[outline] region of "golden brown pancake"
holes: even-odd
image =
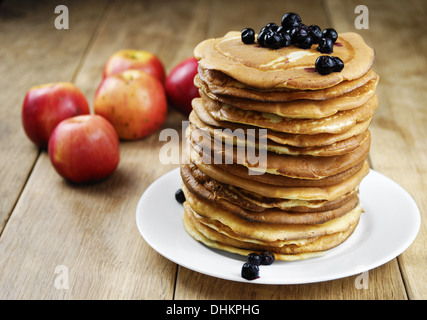
[[[355,124],[371,119],[378,105],[378,100],[376,95],[375,95],[363,105],[357,108],[337,112],[334,115],[319,119],[305,119],[285,118],[274,114],[254,111],[248,111],[233,107],[229,105],[223,105],[209,98],[202,101],[207,112],[217,121],[225,121],[258,127],[270,129],[274,131],[296,134],[309,134],[330,133],[335,134],[347,131]],[[194,104],[198,103],[196,100]]]
[[[183,221],[185,230],[196,240],[208,246],[209,247],[241,255],[246,256],[250,253],[256,252],[260,253],[265,250],[259,250],[257,251],[244,249],[228,245],[222,243],[208,238],[198,231],[194,224],[192,223],[188,214],[184,210],[184,217]],[[296,254],[288,255],[282,254],[275,252],[274,255],[276,260],[289,261],[293,261],[311,258],[321,256],[325,253],[323,252],[315,252]]]
[[[341,216],[321,224],[270,224],[247,220],[241,217],[199,198],[196,200],[192,193],[186,193],[186,201],[184,205],[191,208],[192,211],[205,218],[211,226],[215,226],[217,221],[231,230],[237,235],[249,239],[270,242],[290,240],[297,240],[311,238],[345,231],[352,225],[357,225],[362,210],[359,205],[347,213]],[[227,233],[227,230],[221,230],[222,232]]]
[[[278,208],[290,212],[310,212],[325,211],[338,208],[348,201],[357,193],[356,189],[350,191],[337,199],[332,201],[322,200],[280,199],[282,198],[270,198],[248,190],[214,180],[204,173],[193,163],[181,164],[181,175],[184,183],[191,192],[209,201],[216,201],[221,198],[223,198],[242,207],[252,211],[261,212],[271,208]]]
[[[340,111],[353,109],[361,106],[374,96],[378,81],[378,77],[369,81],[364,85],[337,97],[325,100],[312,100],[304,99],[282,102],[253,100],[245,98],[238,98],[230,96],[209,94],[209,96],[200,89],[200,94],[204,101],[210,98],[219,102],[223,105],[229,105],[244,110],[270,113],[289,118],[297,118],[316,119],[330,116]]]
[[[242,165],[236,164],[210,164],[216,166],[228,173],[250,180],[258,181],[263,183],[285,187],[318,187],[334,185],[352,176],[360,171],[366,160],[363,160],[347,170],[337,174],[320,179],[297,179],[288,177],[281,175],[265,173],[261,175],[257,174],[251,174],[250,169]]]
[[[243,256],[253,252],[261,252],[267,250],[273,252],[277,260],[289,260],[278,258],[284,255],[295,255],[316,253],[328,250],[340,244],[350,236],[354,230],[355,226],[354,224],[344,231],[317,237],[308,241],[302,241],[298,242],[292,241],[275,242],[249,241],[243,237],[236,235],[225,226],[218,223],[213,227],[207,223],[205,218],[199,216],[193,212],[187,207],[185,210],[185,215],[184,219],[188,219],[183,223],[187,224],[186,228],[193,227],[204,236],[195,238],[209,246],[218,248],[214,245],[210,245],[210,241],[221,244],[223,248],[233,248],[243,249]],[[233,249],[225,249],[226,251],[235,252]],[[217,231],[226,229],[228,233]],[[189,222],[192,226],[188,226]],[[209,239],[209,241],[204,240]]]
[[[369,70],[365,75],[358,79],[350,81],[345,81],[333,87],[319,90],[306,90],[274,89],[263,89],[263,90],[247,87],[221,72],[214,70],[204,70],[199,66],[199,71],[194,80],[194,84],[207,95],[214,99],[216,95],[222,95],[255,100],[266,101],[279,101],[283,102],[302,99],[323,100],[334,98],[342,95],[364,85],[369,81],[379,77],[373,70]]]
[[[335,72],[328,75],[320,75],[314,71],[315,61],[321,54],[315,45],[310,49],[301,49],[294,46],[285,47],[275,50],[267,50],[256,44],[247,45],[242,42],[240,32],[231,31],[221,38],[206,40],[197,45],[194,51],[195,56],[202,68],[217,70],[227,74],[241,83],[250,87],[263,89],[268,88],[289,88],[303,90],[317,90],[334,86],[344,81],[358,79],[364,75],[370,70],[374,60],[375,54],[373,49],[366,45],[361,36],[355,33],[340,33],[334,48],[334,56],[340,57],[346,67],[340,72]]]
[[[342,154],[348,153],[358,147],[364,140],[368,138],[369,133],[368,131],[341,141],[325,146],[301,147],[296,147],[289,145],[283,145],[269,139],[266,139],[266,143],[259,144],[260,139],[266,136],[259,131],[260,130],[254,131],[255,135],[251,134],[247,135],[246,133],[252,131],[243,131],[243,129],[239,129],[243,134],[233,134],[237,132],[227,129],[211,126],[206,124],[199,119],[195,112],[191,112],[189,119],[191,123],[188,134],[196,137],[192,140],[198,140],[197,138],[201,135],[207,138],[221,139],[228,143],[232,143],[238,146],[243,146],[255,148],[265,148],[269,151],[274,152],[279,154],[298,155],[327,156],[341,155]]]
[[[192,176],[185,172],[187,168],[182,168],[183,176],[183,184],[182,188],[185,194],[191,192],[194,199],[202,199],[240,216],[244,219],[266,223],[279,224],[319,224],[341,216],[351,210],[358,205],[359,201],[357,191],[351,192],[334,201],[323,201],[315,200],[311,201],[297,200],[283,200],[268,198],[260,196],[260,202],[257,202],[255,197],[251,198],[242,196],[243,189],[236,188],[228,185],[220,184],[213,180],[207,182],[203,184],[196,180]],[[280,208],[274,207],[277,202],[283,202],[278,204],[285,208]],[[266,200],[272,202],[263,202]],[[222,187],[217,189],[214,187]]]
[[[288,145],[298,147],[313,147],[330,145],[340,141],[345,140],[363,133],[368,129],[371,119],[366,120],[368,121],[361,122],[356,124],[347,131],[337,134],[332,134],[326,133],[311,135],[298,134],[298,135],[274,131],[267,129],[265,136],[266,139],[270,140],[283,145]],[[246,135],[250,135],[252,132],[247,130],[255,128],[253,127],[241,124],[236,124],[231,122],[221,121],[217,121],[214,119],[207,113],[199,99],[196,99],[192,101],[193,109],[192,114],[190,114],[190,121],[194,120],[192,116],[196,117],[206,125],[225,129],[229,129],[233,131],[237,129],[243,130]],[[263,138],[262,131],[258,131],[257,133],[260,138]]]
[[[227,149],[220,143],[214,140],[203,139],[202,141],[186,141],[190,146],[189,150],[190,154],[188,159],[196,163],[215,164],[233,163],[242,165],[254,171],[258,171],[285,176],[293,178],[312,179],[320,179],[338,174],[345,171],[366,159],[368,155],[370,146],[370,135],[355,149],[351,152],[346,154],[328,157],[302,156],[293,156],[278,154],[268,151],[264,157],[255,158],[256,154],[252,154],[244,147],[238,147],[234,146]]]
[[[200,170],[211,178],[225,184],[227,184],[254,192],[266,197],[286,199],[315,200],[325,200],[332,201],[339,198],[358,187],[361,181],[369,172],[369,167],[366,162],[361,170],[349,178],[335,185],[322,187],[280,187],[271,185],[256,181],[245,179],[228,173],[216,166],[205,164],[194,160],[194,159],[190,159]]]

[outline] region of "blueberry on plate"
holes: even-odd
[[[250,44],[254,43],[255,39],[255,33],[253,29],[251,28],[246,28],[242,30],[241,35],[242,42],[246,44]]]
[[[330,56],[322,55],[317,58],[315,64],[315,71],[320,74],[323,75],[327,75],[333,72],[334,72],[336,64],[335,63],[334,59]]]
[[[322,37],[319,42],[319,44],[317,50],[322,53],[327,53],[329,54],[333,52],[333,44],[334,46],[332,39]]]
[[[262,261],[262,265],[271,265],[275,260],[274,254],[270,251],[264,251],[260,254]]]
[[[185,196],[182,189],[178,189],[175,194],[175,199],[181,204],[182,204],[186,201]]]
[[[262,259],[260,255],[256,253],[251,253],[247,255],[247,261],[249,264],[258,266],[261,265],[262,261]]]
[[[259,268],[257,265],[253,265],[248,263],[246,263],[242,266],[241,275],[244,279],[251,280],[253,280],[259,278]]]
[[[326,28],[328,29],[324,29],[322,33],[323,33],[323,37],[328,38],[329,38],[335,43],[338,37],[338,34],[335,29],[331,28]]]
[[[302,21],[300,16],[298,14],[291,12],[284,14],[281,21],[281,25],[286,29],[290,29],[293,27],[295,27],[301,24]]]
[[[321,28],[317,25],[311,25],[309,26],[310,34],[311,38],[312,36],[313,44],[315,44],[319,43],[319,42],[322,37],[322,32]]]
[[[332,57],[333,61],[334,59],[335,65],[334,72],[340,72],[342,71],[344,67],[344,63],[343,62],[339,57],[333,56]]]

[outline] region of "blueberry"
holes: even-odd
[[[317,25],[310,25],[309,27],[311,38],[312,36],[313,44],[317,44],[318,43],[322,36],[322,32],[321,28]]]
[[[270,31],[264,29],[264,30],[262,29],[259,33],[257,39],[257,41],[260,46],[264,47],[266,46],[265,43],[265,38],[266,34]]]
[[[292,27],[292,28],[287,30],[286,33],[288,33],[290,35],[291,39],[291,43],[294,44],[297,42],[297,37],[296,37],[298,29],[299,29],[299,26],[295,26],[297,27]]]
[[[281,43],[282,39],[280,35],[276,32],[270,31],[271,32],[267,32],[264,38],[264,42],[266,47],[273,49],[277,49],[281,47]]]
[[[295,42],[298,43],[302,40],[309,35],[310,30],[309,29],[306,25],[302,24],[301,25],[300,24],[296,30],[295,30],[293,35],[295,39]]]
[[[293,36],[293,43],[299,47],[305,49],[309,49],[313,43],[312,37],[310,35],[310,31],[309,29],[306,25],[302,24],[294,31]]]
[[[276,31],[278,30],[278,26],[274,23],[270,23],[261,28],[260,33],[263,31]]]
[[[281,34],[281,46],[283,47],[287,47],[291,45],[291,43],[292,43],[290,34],[285,32]]]
[[[276,23],[272,22],[273,23],[269,23],[264,27],[271,29],[269,30],[277,31],[277,30],[279,27]]]
[[[333,72],[336,65],[334,59],[330,56],[322,55],[317,58],[315,64],[315,71],[320,74],[323,75],[327,75]]]
[[[260,255],[256,253],[251,253],[247,255],[247,260],[249,264],[259,266],[261,264],[262,260]]]
[[[312,37],[309,35],[306,36],[306,37],[299,40],[298,43],[298,47],[303,49],[307,49],[311,48],[311,47],[313,43]]]
[[[322,37],[319,42],[319,44],[317,50],[322,53],[327,53],[329,54],[333,52],[333,43],[332,39],[328,38]]]
[[[175,194],[175,199],[181,204],[185,202],[186,201],[185,196],[182,190],[183,189],[178,189]]]
[[[333,56],[332,57],[333,61],[334,59],[335,65],[334,72],[340,72],[342,71],[344,67],[344,63],[343,62],[339,57]]]
[[[242,30],[241,35],[242,42],[246,44],[250,44],[254,43],[255,39],[255,33],[253,29],[251,28],[246,28]]]
[[[247,263],[246,263],[242,266],[241,275],[242,277],[248,280],[253,280],[257,278],[259,278],[259,268],[258,266]]]
[[[295,13],[290,12],[285,14],[284,14],[281,21],[281,25],[286,29],[290,29],[293,27],[295,27],[301,24],[302,21],[300,16],[299,15]]]
[[[338,33],[332,28],[326,28],[328,29],[324,29],[322,33],[323,33],[323,37],[328,38],[329,38],[335,43],[338,37]]]
[[[289,31],[285,29],[281,26],[280,25],[276,31],[279,35],[281,38],[281,47],[288,47],[291,43],[291,39]]]
[[[260,254],[262,261],[262,265],[271,265],[275,260],[274,254],[270,251],[264,251]]]

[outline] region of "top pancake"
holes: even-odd
[[[332,87],[344,81],[354,80],[362,77],[371,69],[375,55],[374,50],[366,45],[362,37],[355,33],[341,33],[335,43],[333,55],[341,58],[345,66],[340,73],[335,72],[328,75],[320,75],[314,71],[315,61],[321,54],[315,45],[310,49],[301,49],[294,46],[285,47],[274,50],[260,47],[257,43],[247,45],[242,42],[240,32],[233,31],[220,38],[215,38],[206,40],[197,45],[194,51],[194,55],[203,69],[217,70],[235,79],[244,85],[254,88],[264,89],[283,88],[306,90],[317,90]]]

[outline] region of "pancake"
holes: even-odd
[[[206,237],[201,233],[197,229],[191,221],[188,214],[185,211],[183,220],[184,224],[184,227],[188,234],[198,241],[208,246],[209,247],[232,253],[241,255],[246,256],[250,253],[256,252],[255,250],[251,250],[243,249],[224,244]],[[307,253],[288,255],[274,253],[275,259],[285,261],[293,261],[306,259],[323,255],[325,252],[310,252],[312,253]],[[258,250],[257,254],[260,253],[264,250]]]
[[[259,131],[252,134],[254,130],[245,131],[242,129],[239,131],[211,126],[204,123],[199,119],[195,112],[191,112],[189,118],[191,124],[189,130],[189,135],[196,135],[196,140],[200,135],[204,135],[207,138],[223,139],[226,143],[230,142],[237,146],[243,146],[255,148],[265,148],[269,151],[280,154],[295,155],[329,156],[331,156],[348,153],[358,147],[362,142],[364,140],[368,138],[369,132],[367,131],[361,134],[349,138],[345,140],[339,141],[327,146],[301,147],[296,147],[288,145],[283,145],[269,139],[262,140],[266,136]],[[261,145],[257,141],[267,141]],[[234,134],[240,132],[244,134]]]
[[[354,124],[365,121],[372,118],[375,111],[378,105],[378,100],[376,95],[375,95],[360,107],[348,110],[340,111],[331,116],[319,119],[305,119],[285,118],[274,114],[254,111],[248,111],[233,107],[229,105],[222,105],[216,101],[209,98],[203,100],[203,105],[211,116],[218,121],[224,121],[254,126],[257,127],[270,129],[274,131],[296,134],[342,133],[349,130]]]
[[[192,140],[188,141],[190,154],[188,159],[196,163],[215,164],[239,164],[251,169],[252,172],[267,173],[281,175],[293,178],[312,179],[320,179],[340,173],[354,166],[367,158],[370,146],[370,134],[356,149],[350,153],[328,157],[302,156],[293,156],[277,154],[272,152],[267,152],[262,155],[257,155],[244,147],[229,146],[228,148],[214,140],[204,139],[197,141]]]
[[[319,100],[326,100],[340,96],[364,85],[368,82],[378,77],[374,71],[370,70],[361,78],[350,81],[344,81],[334,87],[317,90],[305,90],[273,89],[265,89],[261,90],[248,87],[238,82],[234,79],[221,72],[214,70],[205,70],[199,66],[199,71],[194,80],[194,84],[201,90],[209,96],[213,95],[222,95],[255,100],[266,101],[277,101],[284,102],[302,99]],[[215,96],[211,97],[215,100]]]
[[[191,223],[194,228],[204,236],[198,240],[209,246],[209,242],[202,241],[206,238],[216,243],[219,243],[230,248],[244,249],[243,255],[256,251],[261,252],[267,250],[273,252],[277,260],[277,254],[282,255],[294,255],[316,253],[328,250],[340,244],[350,236],[354,230],[355,226],[351,226],[345,231],[318,237],[309,241],[302,241],[298,243],[288,243],[291,241],[277,242],[272,243],[259,241],[245,241],[246,239],[233,234],[231,230],[227,234],[217,231],[226,229],[226,227],[217,222],[216,228],[215,228],[207,224],[205,219],[192,212],[191,209],[185,208],[185,219],[189,219],[185,223]],[[250,252],[245,251],[250,249]],[[229,236],[231,233],[233,237]]]
[[[194,50],[194,55],[199,61],[199,65],[205,69],[211,69],[220,71],[232,77],[241,83],[250,87],[262,89],[269,88],[287,88],[303,90],[317,90],[332,87],[344,81],[358,79],[364,75],[371,69],[375,55],[374,50],[367,46],[361,36],[355,33],[340,33],[334,48],[334,56],[340,57],[346,67],[340,72],[335,72],[328,75],[321,75],[313,71],[316,59],[322,54],[317,50],[317,44],[310,49],[301,49],[294,46],[285,47],[275,50],[267,50],[256,44],[247,45],[242,42],[240,32],[231,31],[227,33],[224,37],[202,41]]]
[[[190,207],[192,211],[207,219],[210,226],[214,227],[217,222],[229,228],[235,234],[243,238],[271,242],[289,240],[295,240],[311,238],[345,231],[352,225],[356,226],[363,210],[358,206],[340,217],[333,219],[321,224],[270,224],[247,220],[204,200],[198,198],[197,201],[190,192],[187,192],[185,206]],[[227,233],[226,229],[221,231]],[[228,236],[232,236],[229,232]]]
[[[264,183],[277,186],[288,187],[318,187],[334,185],[352,176],[360,171],[366,160],[362,160],[362,161],[350,168],[340,173],[320,179],[297,179],[275,174],[265,173],[261,175],[252,173],[250,169],[242,165],[236,164],[210,164],[216,166],[228,173],[250,180],[258,181]]]
[[[241,207],[256,212],[261,212],[271,208],[277,208],[283,211],[294,212],[315,212],[336,209],[344,204],[357,194],[357,188],[351,190],[347,193],[336,199],[331,201],[326,200],[312,199],[305,200],[301,199],[286,199],[267,197],[255,192],[242,188],[220,182],[211,178],[199,169],[194,163],[180,165],[180,170],[183,182],[190,191],[208,201],[216,201],[220,199],[224,199]]]
[[[316,119],[330,116],[340,111],[353,109],[361,106],[374,96],[379,77],[376,78],[369,81],[364,85],[337,97],[326,100],[311,100],[305,99],[282,102],[269,102],[244,98],[236,98],[231,96],[207,94],[200,89],[200,94],[204,101],[210,98],[221,103],[220,108],[225,105],[229,105],[243,110],[263,112],[274,114],[284,117],[291,118],[297,118]]]
[[[182,188],[186,195],[190,191],[195,199],[203,199],[248,220],[274,224],[319,224],[341,216],[356,207],[359,202],[357,191],[353,191],[334,201],[323,201],[285,200],[281,200],[280,208],[273,207],[278,201],[270,198],[262,197],[259,202],[249,197],[244,197],[240,192],[244,190],[230,186],[218,184],[213,181],[209,181],[203,185],[188,175],[183,175],[183,184]],[[221,189],[209,188],[213,185]],[[265,199],[274,201],[269,202],[265,202]]]
[[[330,145],[340,141],[345,140],[363,133],[368,129],[371,119],[367,120],[356,124],[347,131],[337,134],[324,133],[315,135],[299,134],[298,135],[274,131],[267,129],[265,136],[266,139],[273,141],[282,145],[287,145],[297,147],[309,147]],[[235,123],[215,120],[206,111],[200,99],[194,99],[192,102],[193,110],[190,116],[190,121],[195,119],[191,119],[192,116],[196,117],[206,125],[234,131],[237,129],[243,130],[246,135],[250,135],[251,131],[247,129],[253,129],[253,127]],[[259,138],[263,138],[263,131],[258,131]]]
[[[266,197],[284,199],[317,200],[326,200],[330,201],[335,200],[358,187],[361,181],[369,172],[369,167],[367,163],[365,163],[361,170],[349,178],[335,185],[322,187],[280,187],[242,178],[228,173],[221,169],[215,166],[196,162],[191,159],[200,170],[211,178],[225,184],[227,184],[254,192]]]

